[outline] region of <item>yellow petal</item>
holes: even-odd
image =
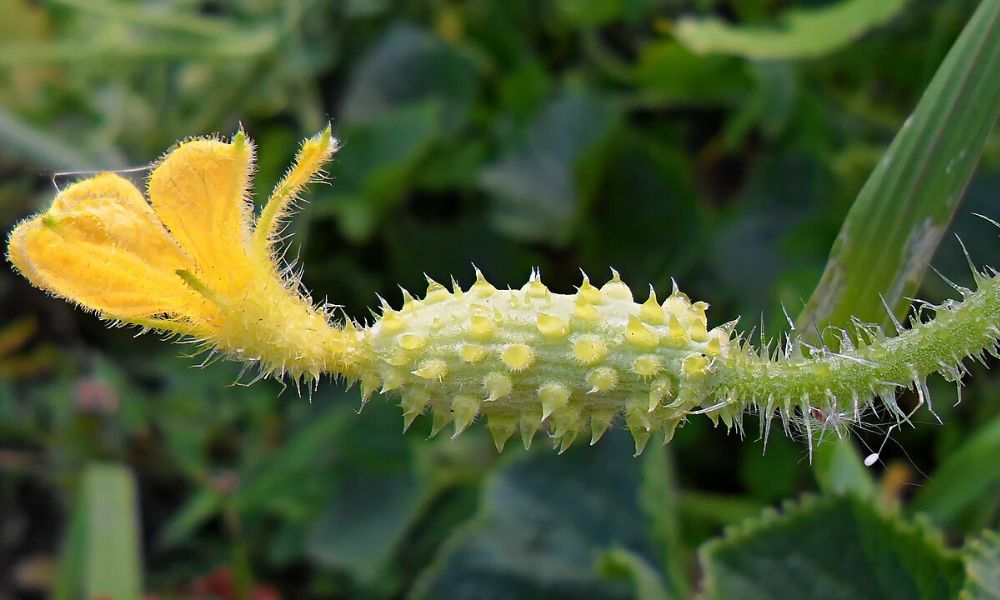
[[[197,275],[208,287],[224,295],[243,292],[253,273],[248,254],[251,207],[247,194],[253,153],[251,145],[240,132],[231,143],[205,139],[186,142],[170,152],[153,172],[149,181],[149,196],[153,209],[179,244],[195,262]]]
[[[73,221],[54,221],[46,215],[22,223],[12,233],[9,244],[11,262],[35,285],[87,308],[121,317],[149,317],[163,314],[198,319],[209,315],[212,309],[201,297],[187,287],[175,273],[152,267],[137,254],[110,244],[95,243],[86,239],[87,232],[81,232]]]
[[[180,269],[192,270],[193,264],[169,235],[139,190],[129,181],[113,173],[102,173],[91,178],[74,184],[59,194],[47,212],[50,221],[58,223],[59,229],[83,241],[99,244],[110,244],[141,257],[151,266],[170,273]]]
[[[9,248],[11,262],[35,285],[88,308],[126,318],[167,315],[195,320],[207,317],[214,309],[184,284],[176,274],[177,269],[191,269],[191,262],[169,236],[139,192],[130,182],[114,174],[103,173],[70,186],[57,196],[48,212],[20,224],[11,234]]]

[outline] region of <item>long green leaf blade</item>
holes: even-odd
[[[139,521],[134,480],[130,471],[121,465],[96,464],[88,467],[84,474],[81,494],[86,513],[86,549],[83,587],[86,598],[111,598],[115,600],[138,600],[141,596],[141,570],[138,525]]]
[[[990,131],[1000,112],[1000,0],[984,0],[942,63],[913,114],[906,120],[854,203],[835,242],[821,280],[798,319],[799,328],[807,333],[815,331],[814,325],[849,326],[851,317],[888,326],[892,321],[880,302],[880,294],[899,316],[909,307],[905,297],[913,295],[929,262],[956,209]]]

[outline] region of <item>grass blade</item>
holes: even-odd
[[[905,314],[909,305],[905,298],[913,295],[941,238],[950,223],[1000,109],[1000,0],[983,0],[936,73],[912,115],[906,121],[857,197],[835,242],[821,280],[798,319],[798,329],[815,342],[823,325],[849,326],[853,317],[888,327],[892,322],[880,299],[898,316]],[[850,485],[859,493],[871,492],[856,451],[846,439],[817,448],[816,474],[822,488]],[[856,476],[844,482],[827,469],[854,463],[847,471]]]
[[[55,584],[53,598],[67,600],[78,597],[82,590],[84,598],[107,598],[117,600],[138,600],[142,597],[140,551],[138,527],[139,521],[134,480],[130,470],[124,466],[111,464],[90,464],[84,471]]]
[[[990,131],[1000,112],[1000,0],[984,0],[940,66],[913,114],[907,119],[854,202],[835,242],[821,280],[798,319],[801,331],[814,331],[814,324],[848,326],[852,315],[864,321],[891,325],[891,320],[879,301],[880,294],[897,315],[903,315],[909,306],[904,297],[913,295],[931,258],[956,209]]]

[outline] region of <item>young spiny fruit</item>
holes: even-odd
[[[435,432],[452,422],[456,436],[482,414],[499,450],[518,428],[526,445],[544,423],[562,452],[583,432],[589,431],[591,444],[598,440],[619,413],[623,415],[640,451],[652,433],[664,428],[668,437],[700,400],[700,390],[714,361],[728,357],[731,349],[731,325],[708,330],[705,302],[692,302],[676,289],[661,305],[652,289],[643,304],[634,303],[631,291],[616,274],[598,289],[585,277],[575,295],[554,294],[542,282],[536,271],[519,290],[498,290],[477,271],[475,283],[466,291],[455,285],[452,292],[430,279],[425,297],[418,301],[407,293],[399,312],[384,305],[381,317],[363,333],[365,352],[359,373],[365,399],[375,391],[400,393],[406,427],[425,410],[433,414]]]
[[[677,426],[698,413],[743,432],[743,414],[757,412],[765,440],[774,417],[805,432],[811,451],[814,437],[830,430],[841,436],[870,409],[882,407],[900,424],[910,417],[894,400],[899,387],[917,390],[919,404],[930,403],[924,379],[935,372],[957,382],[964,373],[964,359],[996,353],[1000,329],[1000,282],[995,271],[975,274],[977,291],[958,288],[964,299],[938,306],[933,321],[913,321],[890,338],[875,326],[860,326],[853,336],[844,331],[838,350],[805,347],[792,332],[782,353],[754,349],[734,331],[735,321],[709,329],[705,302],[693,302],[675,288],[661,303],[653,291],[639,304],[617,274],[598,288],[586,276],[574,294],[552,293],[535,271],[520,289],[496,289],[478,272],[470,289],[448,288],[432,281],[419,301],[404,291],[404,304],[397,312],[384,303],[372,326],[337,320],[313,303],[276,249],[282,226],[304,186],[318,177],[337,144],[328,130],[304,142],[294,164],[255,219],[248,192],[254,146],[241,131],[229,143],[216,139],[189,140],[168,153],[150,175],[147,200],[127,179],[105,172],[62,190],[48,210],[19,224],[8,239],[8,259],[35,285],[111,320],[194,339],[210,350],[259,367],[261,375],[315,381],[324,373],[360,384],[365,402],[376,392],[399,397],[406,428],[421,414],[431,414],[434,434],[451,424],[456,436],[478,418],[485,420],[499,450],[517,430],[526,447],[540,429],[548,432],[561,453],[583,434],[593,444],[619,418],[634,435],[637,455],[655,432],[669,442]]]

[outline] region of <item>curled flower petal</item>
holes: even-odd
[[[71,222],[75,233],[86,241],[98,244],[110,244],[136,254],[152,266],[173,274],[177,269],[193,269],[193,262],[170,237],[165,228],[139,190],[128,180],[114,173],[101,173],[94,177],[72,185],[57,196],[46,214],[64,227]]]
[[[11,262],[34,284],[90,309],[122,317],[182,316],[193,320],[209,316],[213,311],[200,296],[183,283],[175,271],[191,267],[191,260],[178,248],[136,188],[128,181],[114,174],[104,173],[69,187],[58,196],[46,213],[21,223],[11,234],[9,245]]]

